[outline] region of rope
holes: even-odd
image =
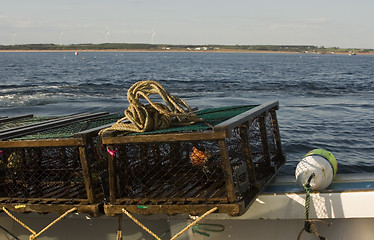
[[[170,240],[174,240],[175,239],[182,234],[195,225],[205,217],[211,213],[217,210],[217,207],[215,207],[205,213],[201,216],[197,218],[197,219],[182,230],[170,239]],[[146,227],[142,224],[127,211],[123,208],[122,207],[122,212],[123,212],[131,219],[137,224],[154,237],[158,240],[162,240],[159,237]]]
[[[118,228],[116,240],[122,240],[122,226],[121,228],[122,224],[122,215],[119,215],[118,218]]]
[[[102,130],[100,134],[106,131],[118,131],[143,132],[168,128],[172,125],[188,125],[202,120],[197,116],[184,100],[178,98],[173,96],[169,93],[156,81],[140,81],[128,88],[127,97],[130,106],[124,111],[125,117],[120,119],[110,127]],[[153,101],[148,97],[152,94],[156,94],[160,95],[165,104],[151,102]],[[145,99],[148,103],[147,105],[143,105],[140,101],[140,99]],[[132,123],[124,123],[122,122],[128,120]]]
[[[214,207],[214,208],[208,211],[198,218],[193,222],[186,227],[178,233],[173,237],[169,240],[173,240],[175,239],[186,231],[190,228],[192,227],[205,217],[211,213],[217,210],[217,207]]]
[[[314,191],[313,190],[310,185],[310,182],[314,175],[315,174],[312,174],[309,179],[308,181],[303,187],[306,192],[305,209],[305,220],[307,221],[309,220],[309,216],[310,200],[310,193]]]
[[[201,224],[197,223],[196,225],[192,227],[192,232],[195,233],[197,233],[208,237],[211,235],[207,232],[220,232],[224,231],[225,227],[223,225],[219,224]]]
[[[137,224],[150,234],[158,240],[162,240],[159,237],[146,227],[135,218],[127,211],[123,208],[122,207],[122,212],[123,212],[131,219]]]
[[[19,220],[13,215],[3,206],[3,211],[7,213],[8,215],[9,216],[18,223],[32,233],[29,238],[29,240],[36,240],[36,238],[49,228],[59,221],[67,215],[72,212],[78,209],[75,207],[67,211],[52,222],[38,233],[37,233],[25,224]]]
[[[301,236],[304,231],[306,232],[315,234],[320,240],[326,240],[328,239],[320,235],[317,231],[315,224],[316,221],[322,222],[328,225],[328,226],[331,224],[328,224],[325,222],[321,220],[311,220],[309,219],[310,199],[310,195],[313,191],[313,190],[310,185],[310,183],[313,177],[315,177],[315,176],[314,172],[309,178],[305,184],[304,183],[303,187],[306,192],[305,207],[305,217],[304,226],[303,228],[298,235],[298,236],[297,240],[300,240]]]

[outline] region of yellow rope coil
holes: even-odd
[[[59,221],[67,215],[72,212],[78,209],[75,207],[71,209],[70,209],[56,219],[48,225],[38,233],[37,233],[22,222],[13,215],[3,206],[3,211],[9,215],[7,216],[9,216],[18,223],[32,233],[29,238],[29,240],[34,240],[49,228]]]
[[[172,95],[167,91],[156,81],[140,81],[128,88],[127,97],[130,106],[124,111],[125,117],[119,120],[112,126],[101,131],[101,133],[109,130],[116,131],[143,132],[169,128],[172,124],[179,125],[187,125],[198,121],[202,121],[193,111],[185,101]],[[157,94],[161,97],[165,104],[155,103],[148,97],[153,94]],[[141,99],[144,99],[149,103],[145,105],[140,102]],[[130,123],[124,123],[124,121],[129,119]]]

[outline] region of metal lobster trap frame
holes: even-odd
[[[122,213],[122,207],[131,213],[148,214],[160,213],[169,215],[178,214],[189,214],[196,215],[204,213],[213,207],[218,207],[217,213],[226,213],[233,216],[243,214],[280,168],[286,162],[282,150],[276,112],[279,106],[279,102],[272,102],[259,105],[228,107],[202,110],[195,113],[205,121],[187,126],[138,134],[126,134],[114,132],[103,136],[102,143],[116,154],[108,155],[109,179],[106,197],[108,201],[104,205],[105,214],[111,216]]]
[[[0,206],[10,210],[25,213],[29,212],[46,213],[54,212],[61,214],[75,206],[79,212],[95,216],[102,214],[102,202],[103,196],[100,183],[102,172],[107,169],[106,160],[100,157],[96,147],[98,131],[103,128],[109,126],[119,118],[118,114],[98,113],[86,113],[73,115],[65,117],[35,117],[31,116],[17,119],[3,119],[7,121],[0,125]]]

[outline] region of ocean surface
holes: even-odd
[[[76,56],[71,52],[0,52],[0,116],[12,116],[31,113],[39,116],[54,115],[64,115],[89,111],[105,111],[122,113],[128,106],[126,95],[127,89],[136,82],[142,80],[154,80],[159,82],[172,94],[183,99],[191,106],[200,108],[263,103],[270,101],[279,101],[281,107],[277,112],[283,148],[287,159],[287,165],[282,169],[281,174],[293,175],[296,165],[308,151],[314,148],[323,148],[333,153],[338,161],[338,173],[367,172],[374,172],[374,56],[366,56],[265,53],[168,53],[156,52],[152,53],[138,52],[81,52]]]

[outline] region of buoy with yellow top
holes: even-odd
[[[310,188],[316,191],[320,191],[326,189],[331,183],[337,172],[337,161],[331,152],[327,151],[323,149],[313,149],[304,156],[304,157],[298,164],[295,172],[296,180],[301,186],[305,186],[305,184],[309,184]]]

